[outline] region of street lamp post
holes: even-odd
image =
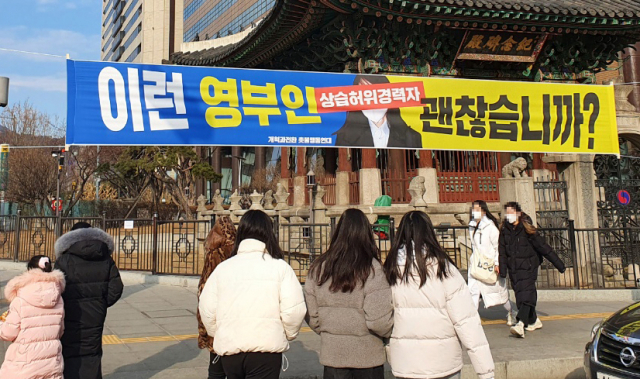
[[[52,151],[51,156],[58,159],[57,179],[56,192],[56,197],[54,202],[56,219],[56,235],[59,236],[60,234],[60,212],[61,208],[60,199],[60,193],[61,175],[64,164],[64,157],[65,149],[60,150]]]
[[[310,259],[310,263],[313,263],[315,257],[314,240],[314,203],[314,190],[316,185],[315,174],[311,168],[307,174],[307,185],[309,193],[309,208],[310,212],[309,221],[309,241]]]
[[[0,107],[5,107],[8,105],[9,85],[9,78],[5,77],[0,77]]]
[[[238,159],[239,166],[238,179],[238,189],[239,193],[240,193],[242,185],[242,162],[246,160],[247,159],[241,156],[233,155],[230,157]]]

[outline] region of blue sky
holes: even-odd
[[[24,50],[65,56],[69,53],[72,59],[87,60],[100,60],[100,45],[102,1],[98,0],[0,0],[0,48]],[[53,116],[66,117],[66,68],[65,59],[15,53],[0,50],[0,76],[8,76],[10,80],[10,103],[21,102],[28,99],[35,107]]]

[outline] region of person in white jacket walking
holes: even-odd
[[[273,231],[273,225],[269,217],[262,211],[248,211],[241,219],[237,233],[235,246],[230,258],[219,265],[207,281],[200,297],[199,311],[204,325],[209,335],[214,338],[214,350],[219,356],[228,379],[278,379],[283,361],[282,353],[289,349],[289,342],[297,337],[306,313],[306,307],[302,288],[293,270],[283,259],[283,255]]]
[[[418,378],[422,379],[443,378],[460,378],[463,362],[461,345],[465,347],[476,372],[481,379],[492,379],[494,375],[494,364],[489,345],[483,330],[480,318],[464,279],[437,241],[433,226],[428,216],[421,211],[411,211],[402,218],[396,238],[384,265],[385,273],[391,286],[394,305],[394,326],[387,350],[388,361],[396,378]]]
[[[477,200],[473,202],[471,213],[471,220],[469,224],[469,231],[472,243],[472,256],[469,261],[476,262],[474,255],[481,255],[489,259],[494,263],[495,271],[499,275],[499,222],[490,211],[486,202],[481,200]],[[507,287],[506,280],[496,275],[496,280],[493,284],[480,281],[473,277],[471,268],[468,272],[468,285],[474,304],[478,307],[481,294],[482,296],[484,307],[488,308],[502,304],[507,311],[507,324],[513,327],[515,318],[512,303],[509,298],[509,293]]]

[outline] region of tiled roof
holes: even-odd
[[[444,6],[452,6],[466,8],[474,8],[503,11],[509,11],[539,13],[547,14],[580,15],[595,17],[625,18],[640,17],[640,1],[636,0],[563,0],[548,0],[544,1],[536,0],[529,1],[495,0],[421,0],[422,3]]]
[[[409,21],[420,20],[446,22],[445,26],[449,26],[449,22],[458,24],[465,21],[478,27],[516,25],[535,26],[541,31],[565,28],[567,33],[570,29],[580,29],[585,32],[602,33],[614,32],[619,33],[640,34],[640,0],[533,0],[529,1],[501,0],[322,0],[276,0],[275,7],[262,23],[242,40],[234,44],[187,53],[177,52],[170,57],[169,63],[185,65],[210,66],[254,67],[274,57],[308,36],[315,30],[333,20],[340,14],[350,14],[362,12],[379,17]]]

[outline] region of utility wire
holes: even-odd
[[[44,56],[60,58],[66,59],[67,57],[65,56],[52,54],[36,52],[27,51],[12,49],[4,48],[0,48],[0,51],[12,52],[19,53],[27,54]]]
[[[15,146],[9,145],[9,148],[12,149],[30,149],[49,148],[65,148],[65,146]]]

